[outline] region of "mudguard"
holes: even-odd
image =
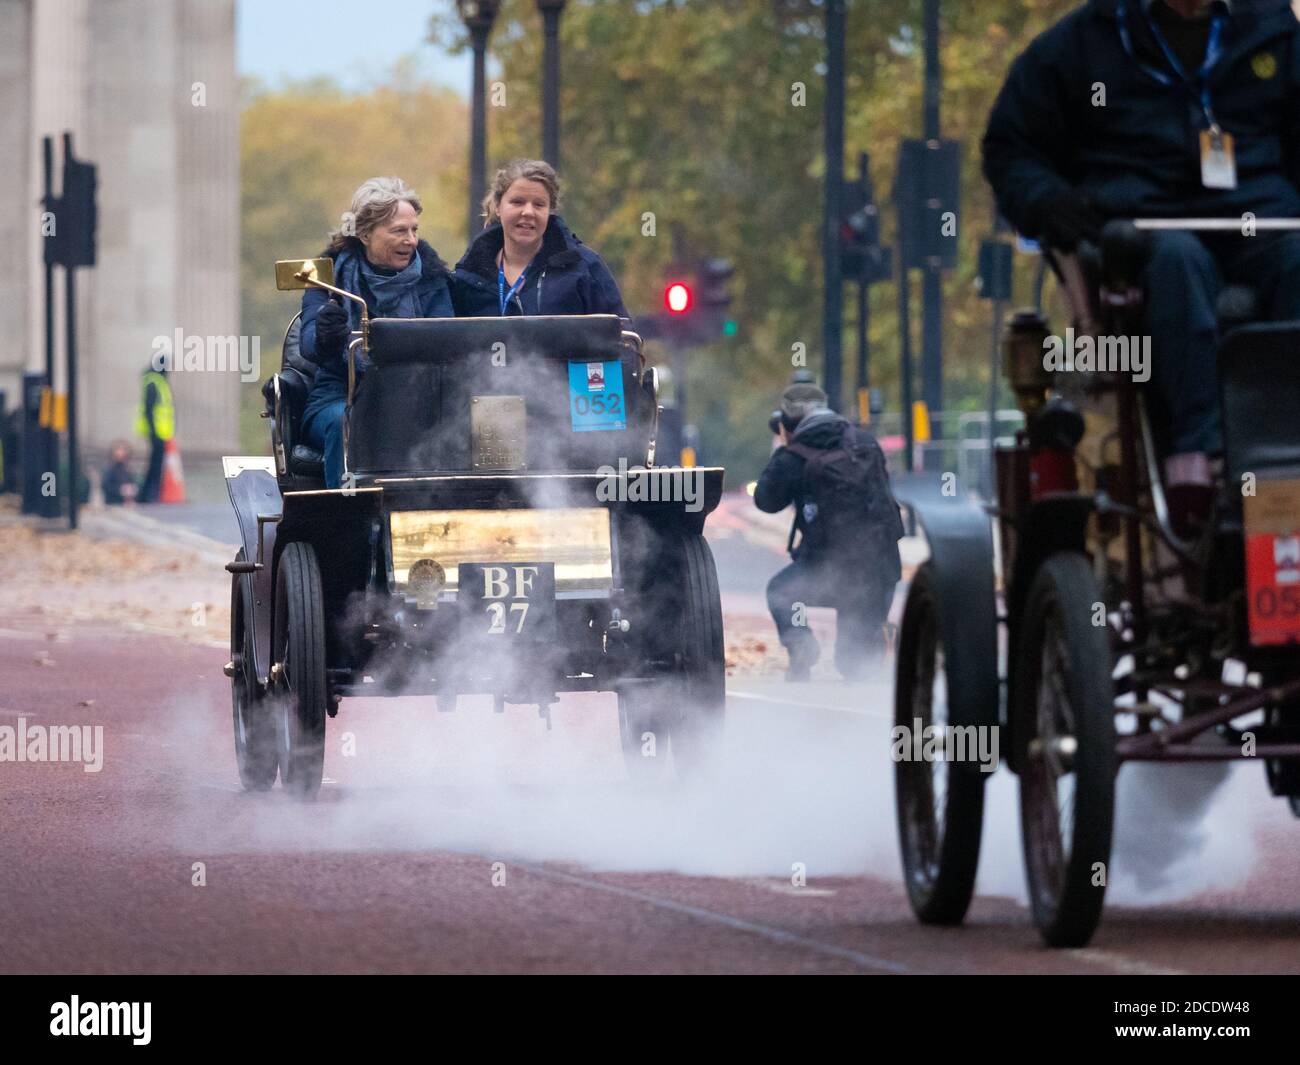
[[[912,501],[900,497],[923,529],[930,548],[930,560],[938,590],[938,611],[946,674],[949,720],[953,725],[998,726],[1001,720],[997,649],[998,626],[994,579],[994,560],[990,518],[981,506],[965,501],[934,500]]]
[[[278,519],[282,512],[282,500],[275,474],[275,461],[269,457],[227,457],[222,458],[228,492],[237,517],[246,563],[263,562],[261,568],[239,574],[237,578],[250,584],[251,624],[253,629],[254,671],[260,683],[266,684],[270,667],[271,613],[274,600],[273,567]]]

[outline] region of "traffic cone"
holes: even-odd
[[[159,497],[159,503],[185,503],[185,494],[183,474],[179,449],[174,438],[165,442],[164,459],[161,486]]]

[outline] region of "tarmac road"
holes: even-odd
[[[1014,893],[1018,890],[1014,807],[994,795],[981,886],[965,929],[922,929],[912,919],[897,877],[882,685],[838,688],[842,710],[823,709],[832,685],[813,685],[799,702],[779,702],[763,684],[737,685],[730,700],[727,761],[721,781],[700,794],[637,788],[625,779],[609,697],[571,695],[556,708],[550,734],[531,708],[511,707],[500,717],[470,699],[455,714],[437,715],[424,700],[347,700],[331,727],[325,786],[314,804],[240,791],[233,766],[222,651],[136,636],[83,632],[65,644],[14,635],[0,639],[1,724],[98,724],[104,727],[103,766],[1,764],[0,969],[6,972],[1081,972],[1297,972],[1300,968],[1296,824],[1253,775],[1235,801],[1251,840],[1220,817],[1208,885],[1173,904],[1113,907],[1089,950],[1045,951]]]
[[[1266,791],[1261,766],[1243,766],[1224,779],[1176,766],[1177,778],[1121,775],[1119,834],[1106,919],[1089,949],[1053,952],[1041,947],[1023,903],[1014,782],[1000,769],[991,780],[978,896],[962,929],[922,928],[912,918],[899,878],[888,742],[889,678],[851,686],[825,676],[797,688],[759,672],[730,678],[726,754],[719,778],[697,791],[632,784],[622,766],[612,696],[572,694],[556,705],[550,732],[531,706],[494,715],[486,700],[464,699],[456,713],[437,714],[428,699],[349,699],[330,724],[324,788],[315,804],[240,791],[233,761],[224,649],[84,623],[56,642],[34,629],[0,627],[0,726],[102,725],[103,770],[89,774],[76,764],[0,763],[0,972],[653,972],[1066,973],[1300,972],[1300,824]],[[779,565],[783,530],[751,524],[743,497],[733,497],[710,524],[731,623],[754,625],[763,575]]]

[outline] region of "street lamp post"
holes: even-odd
[[[558,170],[560,133],[559,122],[559,79],[560,73],[559,50],[559,28],[560,18],[567,0],[537,0],[537,6],[544,20],[543,95],[543,158]]]
[[[499,0],[456,0],[459,12],[470,34],[474,56],[470,158],[470,173],[468,193],[468,237],[472,240],[478,226],[480,205],[486,187],[486,111],[485,88],[485,55],[488,38],[499,8]]]

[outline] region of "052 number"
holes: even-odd
[[[574,412],[580,416],[590,413],[600,415],[621,413],[620,395],[614,394],[606,397],[600,395],[588,396],[578,395],[573,397]]]
[[[488,634],[504,634],[506,621],[507,609],[505,603],[493,602],[486,607],[487,612],[492,616],[487,630]],[[512,603],[508,609],[511,614],[518,612],[518,618],[515,629],[515,633],[521,633],[528,610],[529,603]]]
[[[1279,615],[1283,617],[1294,617],[1300,614],[1300,594],[1295,587],[1285,587],[1278,590],[1266,586],[1258,589],[1255,594],[1254,603],[1256,614],[1263,619]]]

